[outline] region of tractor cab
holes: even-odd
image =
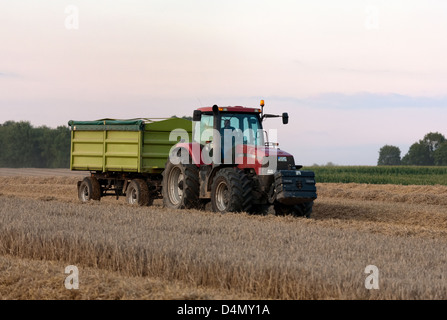
[[[215,163],[235,164],[236,154],[245,155],[241,158],[251,157],[255,157],[257,152],[261,148],[278,145],[269,142],[264,137],[264,131],[262,123],[265,118],[281,117],[278,115],[264,114],[263,111],[264,104],[261,100],[261,108],[248,108],[239,106],[231,107],[220,107],[216,106],[203,108],[194,111],[193,118],[194,123],[193,137],[193,141],[205,147],[205,151],[216,148],[220,149],[220,156],[215,154],[213,159]],[[288,124],[288,113],[282,115],[284,124]]]
[[[224,138],[226,133],[235,133],[232,135],[241,135],[243,144],[264,146],[264,142],[262,122],[260,115],[261,111],[262,110],[258,109],[239,107],[221,107],[217,108],[217,112],[213,112],[213,108],[210,107],[206,108],[201,108],[195,111],[193,120],[195,120],[194,141],[204,145],[214,140],[213,130],[215,130]]]

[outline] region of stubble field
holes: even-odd
[[[79,204],[76,194],[76,182],[85,175],[64,170],[0,169],[0,299],[447,299],[447,186],[415,186],[321,183],[317,185],[318,196],[311,219],[241,214],[219,214],[195,210],[171,211],[162,207],[159,200],[151,208],[134,208],[112,198],[87,204]],[[65,290],[65,268],[70,264],[79,268],[80,290]],[[379,290],[365,289],[365,267],[373,264],[379,269]]]

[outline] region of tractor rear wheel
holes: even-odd
[[[218,171],[213,181],[211,195],[212,211],[223,213],[228,212],[250,212],[253,204],[252,190],[252,186],[251,182],[247,176],[242,170],[235,168],[225,168]]]
[[[133,179],[129,185],[126,192],[126,199],[128,204],[135,206],[148,206],[152,205],[154,200],[149,191],[148,185],[146,181],[142,179]]]
[[[79,186],[78,191],[78,199],[84,203],[91,201],[89,200],[94,200],[99,201],[101,198],[101,189],[100,185],[98,181],[95,177],[87,177],[86,176]]]
[[[299,217],[303,217],[310,218],[312,211],[313,205],[313,201],[308,202],[295,205],[285,205],[275,201],[274,208],[276,215],[291,215]]]
[[[165,207],[175,209],[191,209],[199,207],[200,203],[199,198],[200,187],[199,178],[199,168],[194,164],[173,164],[169,158],[163,173],[163,187],[162,185],[163,202]]]

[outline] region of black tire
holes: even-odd
[[[148,185],[146,181],[142,179],[133,179],[129,185],[126,192],[126,200],[129,205],[138,206],[148,206],[152,205],[154,200],[149,191]]]
[[[292,205],[285,205],[278,202],[275,202],[274,207],[275,212],[277,216],[291,215],[299,217],[303,217],[310,218],[312,212],[313,206],[313,201],[309,202],[303,203],[302,204]]]
[[[199,177],[199,168],[194,164],[173,164],[170,159],[168,159],[163,175],[162,189],[163,203],[165,207],[173,209],[192,209],[199,208],[201,203],[199,199],[200,186]]]
[[[222,213],[229,212],[250,212],[253,205],[252,184],[248,177],[242,170],[235,168],[224,168],[218,171],[213,181],[211,195],[211,202],[213,211]]]
[[[81,202],[85,203],[91,201],[91,200],[100,201],[101,197],[101,188],[99,183],[97,179],[93,177],[86,177],[81,183],[78,190],[78,197]]]

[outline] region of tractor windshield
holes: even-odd
[[[238,134],[242,135],[243,144],[258,146],[264,146],[264,138],[262,126],[258,114],[246,113],[220,113],[220,132],[223,136],[225,132],[225,128],[234,131],[235,129]],[[214,126],[214,116],[209,114],[203,114],[201,120],[202,121],[196,123],[195,126],[194,141],[204,144],[213,140],[213,135],[212,130]]]
[[[234,130],[238,130],[242,134],[243,140],[243,144],[247,145],[262,146],[264,145],[264,141],[262,127],[258,114],[254,114],[232,113],[221,113],[221,123],[220,127],[222,136],[224,134],[226,129]]]

